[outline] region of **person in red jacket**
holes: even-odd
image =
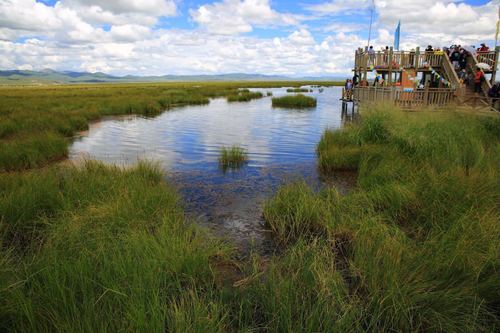
[[[480,93],[481,91],[481,85],[485,78],[484,76],[484,72],[479,68],[477,68],[474,80],[475,86],[475,90],[473,90],[477,93]]]
[[[476,51],[480,52],[478,53],[489,52],[489,47],[485,45],[487,44],[482,43],[480,48]]]

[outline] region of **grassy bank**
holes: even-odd
[[[381,107],[362,113],[361,121],[337,131],[326,131],[317,147],[319,169],[326,175],[347,169],[358,174],[357,187],[343,197],[333,187],[316,192],[300,181],[283,187],[264,206],[264,217],[280,251],[278,255],[263,259],[257,255],[236,262],[232,249],[186,219],[177,196],[156,165],[144,162],[126,170],[90,161],[77,167],[53,165],[40,169],[0,173],[0,331],[15,332],[413,332],[496,332],[500,326],[500,267],[500,177],[500,118],[494,117],[452,112],[408,113]],[[50,130],[56,120],[65,123],[72,113],[66,104],[76,96],[82,105],[77,114],[91,105],[101,108],[95,100],[113,100],[105,90],[100,97],[98,87],[55,87],[54,98],[44,100],[50,89],[27,93],[25,101],[3,96],[11,107],[0,106],[6,117],[0,118],[1,127],[9,120],[22,125],[1,138],[2,145],[17,144],[21,152],[28,148],[22,144],[31,131],[41,136],[33,139],[33,156],[47,162],[57,157],[55,146],[66,147],[68,134]],[[172,89],[171,95],[180,95],[189,87],[136,85],[122,95],[123,102],[135,95],[154,99]],[[210,95],[225,96],[239,87],[217,84],[189,89],[206,89],[196,103]],[[8,164],[19,159],[14,150],[3,155]],[[113,97],[120,89],[110,86]]]
[[[35,332],[62,331],[66,332],[141,331],[148,332],[196,330],[206,329],[212,331],[226,323],[228,307],[218,301],[221,291],[216,289],[216,282],[214,264],[227,261],[229,250],[193,226],[187,225],[175,192],[163,182],[163,173],[154,165],[142,163],[131,169],[126,170],[89,162],[80,167],[49,168],[41,171],[6,175],[0,179],[1,244],[0,271],[0,331]]]
[[[0,171],[27,169],[46,165],[67,155],[68,138],[78,132],[88,128],[88,123],[104,116],[131,114],[154,116],[173,106],[210,103],[208,98],[234,96],[244,96],[239,98],[257,97],[249,94],[239,94],[239,89],[259,87],[265,88],[289,86],[300,87],[308,82],[223,82],[219,83],[173,83],[151,84],[116,84],[25,87],[0,87]]]
[[[312,97],[301,94],[296,94],[298,95],[285,96],[272,98],[272,107],[293,108],[307,108],[316,107],[317,103],[316,99]]]
[[[265,207],[265,217],[277,241],[286,248],[284,258],[294,258],[296,265],[281,260],[275,265],[295,273],[281,274],[280,285],[296,285],[285,294],[294,302],[305,299],[305,313],[295,314],[290,322],[278,319],[285,331],[304,327],[323,331],[492,332],[499,329],[500,301],[499,263],[500,259],[500,181],[498,175],[500,152],[500,118],[456,113],[406,113],[380,107],[372,112],[363,112],[361,122],[338,131],[326,131],[317,147],[320,168],[327,173],[348,169],[358,172],[357,188],[344,197],[331,188],[315,194],[303,183],[286,186]]]

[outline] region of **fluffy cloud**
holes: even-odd
[[[316,42],[308,30],[300,29],[286,37],[269,39],[262,39],[245,36],[227,36],[201,33],[197,31],[177,30],[161,30],[153,34],[148,38],[133,42],[105,42],[89,45],[74,45],[62,48],[58,42],[33,39],[28,40],[24,43],[0,42],[0,59],[9,59],[9,62],[0,62],[0,66],[7,68],[19,68],[30,65],[37,69],[49,68],[88,71],[103,71],[116,74],[139,74],[143,75],[174,74],[222,73],[237,72],[295,75],[327,75],[348,73],[349,64],[353,50],[359,43],[357,37],[343,34],[333,35],[321,41]],[[50,57],[57,54],[57,58]]]
[[[295,75],[350,75],[354,50],[367,42],[359,33],[367,31],[366,14],[371,1],[357,1],[335,0],[306,7],[313,16],[299,16],[274,10],[269,0],[219,0],[189,10],[189,16],[196,27],[192,29],[172,29],[158,28],[159,18],[180,15],[175,0],[60,0],[53,7],[33,0],[0,0],[0,69],[26,68],[33,69],[52,68],[62,70],[101,71],[117,74],[159,75],[164,74],[202,74],[238,72]],[[401,43],[403,48],[431,44],[440,46],[457,42],[465,45],[493,38],[498,0],[477,7],[450,0],[422,0],[418,2],[407,0],[378,0],[376,4],[373,44],[378,47],[391,44],[396,23],[402,18],[403,37]],[[249,34],[255,27],[280,28],[280,37],[270,38],[259,37]],[[348,20],[343,16],[345,12],[351,15]]]
[[[243,33],[252,31],[254,25],[260,26],[279,25],[297,25],[299,21],[297,16],[278,12],[273,10],[270,5],[268,0],[223,0],[222,2],[218,2],[201,6],[195,10],[190,10],[191,18],[210,33],[223,34],[227,35]]]
[[[421,0],[417,2],[409,0],[400,0],[396,1],[376,1],[377,10],[379,17],[379,23],[381,27],[393,29],[401,18],[403,32],[407,33],[416,43],[424,45],[428,41],[438,45],[445,45],[456,42],[461,44],[476,43],[480,40],[491,40],[494,33],[498,10],[499,0],[492,1],[482,6],[473,6],[451,0],[444,0],[436,2],[435,0]]]
[[[131,23],[145,25],[154,25],[159,17],[169,17],[177,15],[177,8],[174,0],[61,0],[56,6],[62,7],[77,11],[82,18],[89,22],[97,24],[118,24],[123,25]]]
[[[476,43],[480,40],[491,40],[494,34],[496,21],[498,17],[498,7],[500,0],[494,0],[482,5],[474,6],[455,0],[380,0],[375,2],[375,18],[374,27],[384,33],[395,29],[398,21],[402,20],[402,32],[407,37],[402,40],[403,46],[410,46],[433,44],[442,46],[457,43],[465,44]],[[306,6],[308,10],[321,15],[339,16],[356,11],[357,14],[366,14],[371,7],[373,1],[365,0],[348,1],[344,0],[332,0],[318,4]]]
[[[345,14],[346,12],[357,11],[361,10],[368,9],[372,2],[371,0],[334,0],[318,4],[310,5],[306,5],[305,8],[309,10],[318,14],[324,15],[339,14]]]
[[[72,7],[76,5],[82,6],[97,7],[101,8],[103,10],[117,14],[130,13],[142,13],[157,16],[172,16],[176,14],[176,6],[173,0],[66,0],[65,2],[68,6]]]
[[[108,24],[123,26],[116,29],[115,35],[123,40],[126,29],[131,33],[131,39],[139,31],[146,32],[146,30],[136,28],[140,26],[153,26],[160,17],[176,15],[176,4],[171,0],[84,0],[60,0],[52,7],[33,0],[0,0],[0,39],[12,39],[22,36],[35,36],[44,34],[50,37],[57,36],[64,40],[83,41],[90,41],[92,36],[94,40],[99,41],[103,38],[103,31],[99,29],[99,25]]]

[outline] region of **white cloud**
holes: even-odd
[[[223,0],[222,2],[218,2],[201,6],[195,10],[190,10],[190,14],[193,20],[209,32],[218,34],[229,35],[244,33],[252,31],[253,26],[268,26],[297,25],[300,19],[296,16],[284,13],[280,13],[272,9],[268,0]]]
[[[404,32],[416,35],[422,34],[439,36],[445,33],[449,38],[442,42],[448,42],[454,39],[470,40],[487,39],[492,39],[494,34],[496,21],[498,17],[498,10],[499,0],[492,1],[484,5],[478,6],[473,6],[463,3],[458,3],[452,0],[443,0],[439,1],[431,0],[421,0],[417,2],[409,0],[388,0],[376,2],[377,10],[379,17],[379,24],[384,27],[393,29],[397,23],[398,19],[402,21],[402,27]]]
[[[363,10],[368,9],[373,2],[370,0],[334,0],[318,4],[310,5],[306,5],[305,8],[311,11],[321,15],[344,14],[347,12]]]
[[[289,40],[296,45],[314,45],[315,41],[313,37],[309,31],[305,29],[301,29],[299,30],[294,32],[289,36]]]
[[[65,0],[64,3],[71,7],[78,5],[82,7],[88,6],[89,7],[98,7],[105,11],[111,12],[115,14],[134,13],[142,13],[157,16],[171,16],[175,15],[177,10],[175,2],[171,0]]]
[[[42,32],[57,29],[62,27],[62,22],[55,14],[53,8],[37,2],[33,0],[0,0],[0,28],[8,28],[14,30],[22,30]]]
[[[375,6],[375,16],[374,29],[386,33],[394,31],[398,21],[401,20],[403,38],[401,42],[403,46],[412,46],[432,44],[441,46],[456,43],[466,44],[477,43],[482,40],[492,40],[495,30],[495,26],[498,15],[498,7],[500,0],[493,0],[483,5],[475,6],[456,0],[379,0],[374,2]],[[343,0],[333,0],[313,5],[305,6],[305,8],[317,14],[337,16],[347,14],[366,14],[373,2],[369,0],[357,0],[353,1]],[[337,31],[342,31],[342,25],[335,24],[328,30]],[[385,44],[389,43],[389,37],[385,35],[380,38],[385,40]],[[368,24],[365,22],[365,29],[368,30]]]
[[[102,41],[104,35],[98,25],[107,24],[122,26],[116,28],[114,33],[105,38],[111,38],[115,36],[120,39],[137,38],[138,33],[148,33],[144,26],[153,26],[157,21],[159,17],[176,15],[176,4],[171,0],[107,0],[60,0],[52,7],[33,0],[0,0],[0,39],[14,39],[20,36],[29,36],[46,35],[50,37],[56,36],[64,41]]]
[[[365,13],[371,1],[331,1],[307,7],[322,20],[314,22],[314,18],[294,15],[274,10],[270,0],[219,0],[190,10],[189,15],[198,27],[192,30],[176,29],[158,29],[156,25],[160,17],[176,15],[177,9],[174,0],[88,0],[61,0],[52,7],[32,0],[0,0],[0,69],[27,68],[39,69],[48,68],[63,70],[102,71],[117,74],[159,75],[164,74],[203,74],[238,72],[295,75],[350,75],[354,50],[367,42],[359,34],[367,30],[366,15],[359,21],[341,18],[339,14]],[[372,41],[377,48],[391,44],[396,23],[401,18],[403,35],[401,44],[404,49],[431,44],[438,46],[454,43],[466,45],[493,38],[499,0],[495,0],[484,5],[474,6],[451,0],[422,0],[418,2],[407,0],[380,0],[375,2],[377,12]],[[285,37],[265,38],[252,37],[242,34],[251,31],[256,27],[281,27],[281,33],[287,31]],[[329,24],[323,23],[327,14],[334,18]]]
[[[105,41],[100,43],[84,44],[76,44],[62,48],[58,42],[34,39],[30,39],[24,43],[0,42],[0,59],[10,59],[9,63],[0,62],[0,66],[17,67],[31,65],[37,69],[48,68],[87,71],[103,71],[119,75],[124,74],[156,75],[165,74],[207,74],[236,72],[299,75],[327,75],[348,73],[349,63],[353,50],[358,41],[357,37],[341,34],[332,36],[317,43],[307,29],[299,29],[286,37],[270,39],[260,39],[255,37],[214,35],[198,31],[174,30],[162,30],[138,41],[125,42]]]

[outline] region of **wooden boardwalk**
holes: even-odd
[[[466,70],[469,74],[475,72],[477,64],[481,62],[490,65],[490,70],[483,70],[485,74],[490,74],[492,79],[483,81],[481,88],[483,94],[470,98],[473,88],[464,84],[457,73],[447,54],[443,51],[421,52],[418,47],[413,51],[395,51],[391,48],[385,51],[374,52],[370,54],[365,50],[359,48],[355,53],[355,65],[353,70],[364,84],[359,84],[350,92],[343,91],[342,100],[347,103],[351,101],[355,104],[389,102],[406,109],[413,109],[430,106],[442,107],[451,104],[466,105],[472,101],[474,106],[482,105],[493,110],[491,106],[495,105],[487,94],[496,76],[496,63],[500,49],[493,51],[474,54],[468,54]],[[384,84],[368,86],[367,73],[374,73],[383,79]],[[435,86],[431,88],[429,82],[434,82]],[[424,85],[420,85],[420,81],[424,82]]]

